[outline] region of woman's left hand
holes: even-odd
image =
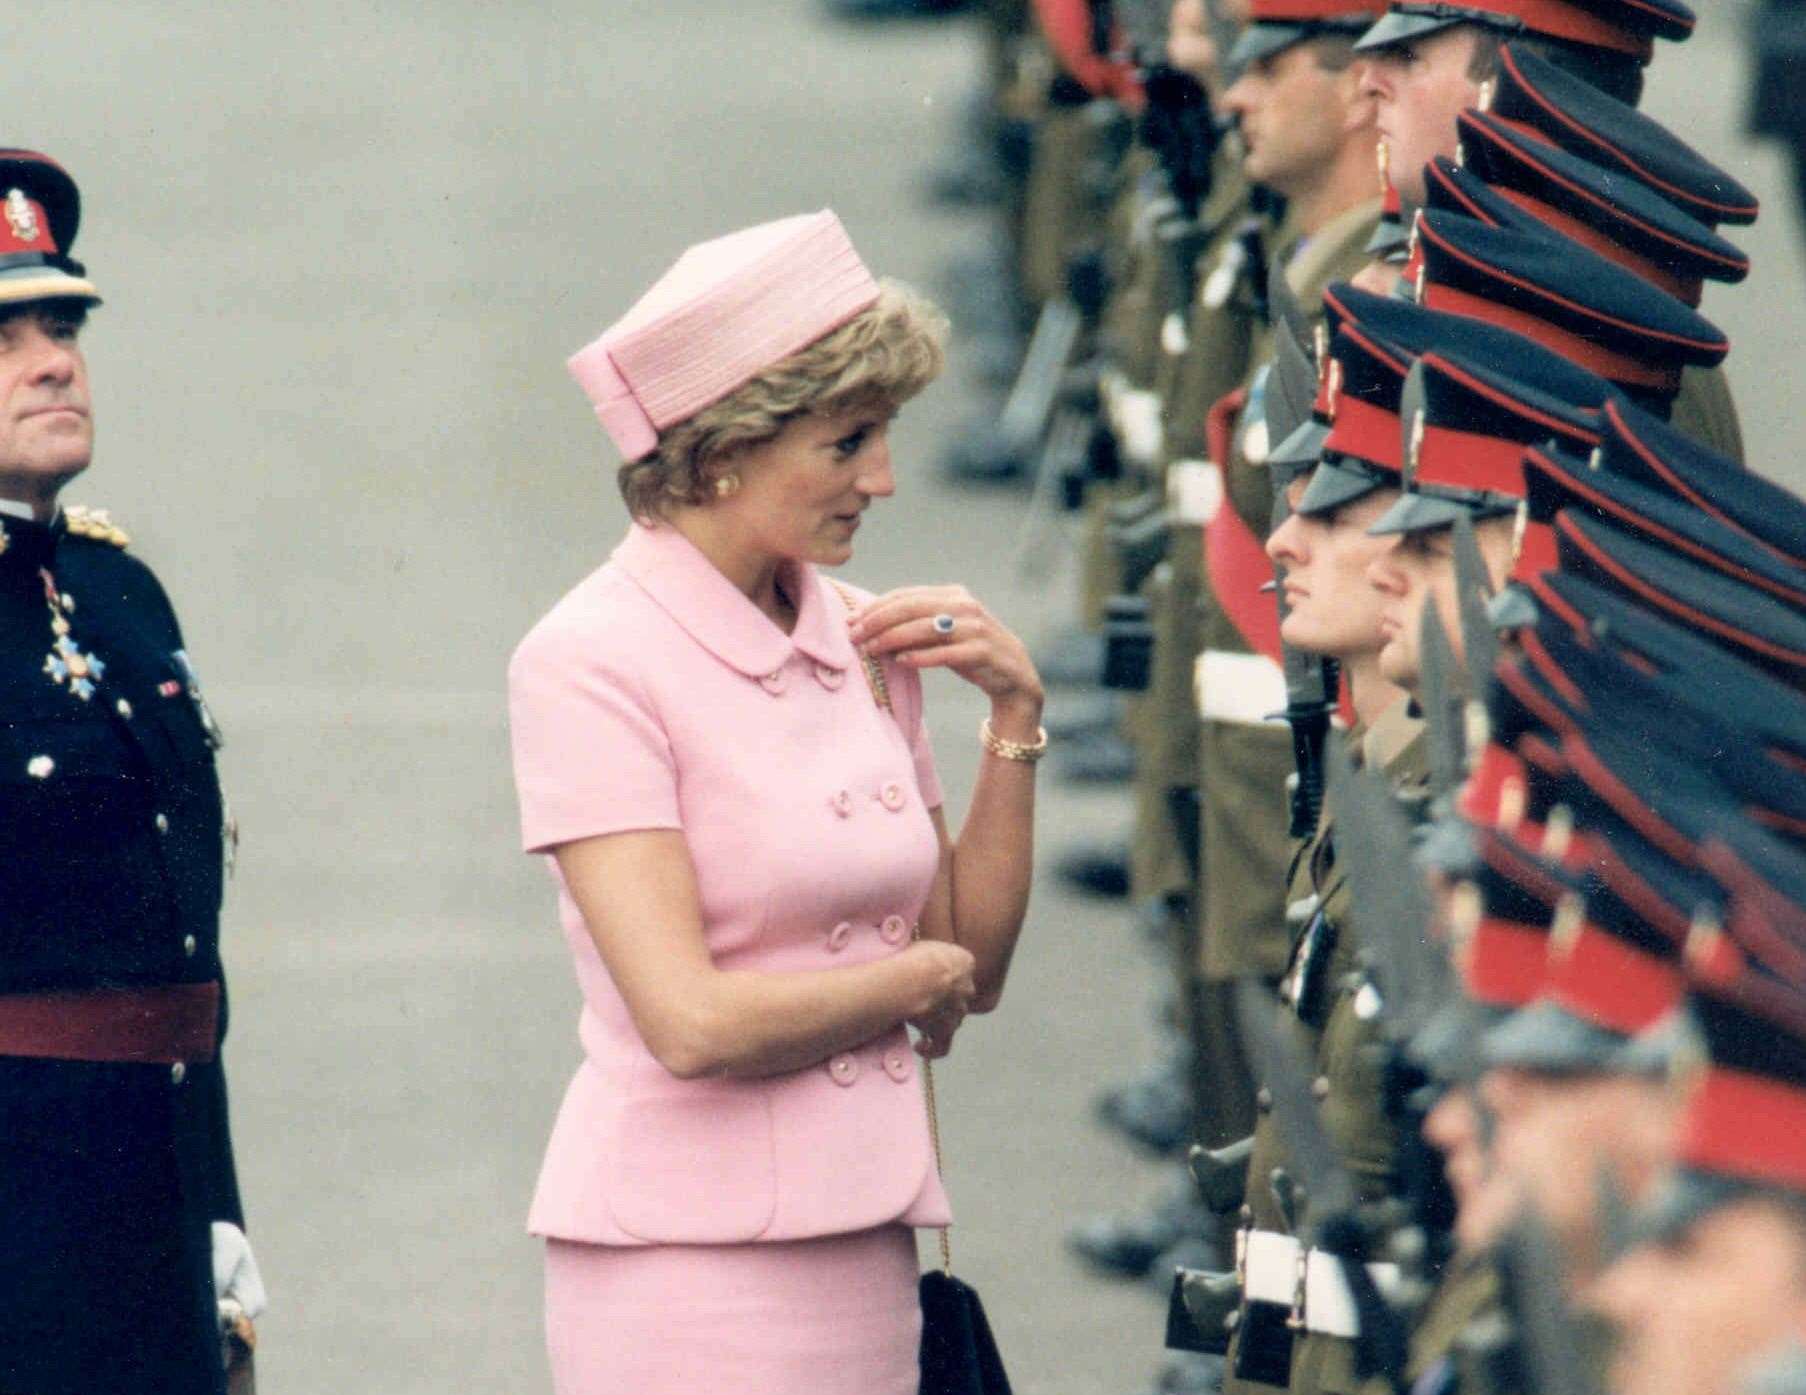
[[[961,585],[903,587],[879,596],[852,618],[851,633],[855,644],[873,657],[888,657],[913,668],[945,667],[983,691],[996,707],[1022,707],[1038,714],[1044,699],[1042,683],[1024,644]]]

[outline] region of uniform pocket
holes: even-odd
[[[621,1107],[611,1170],[606,1183],[615,1220],[626,1233],[653,1243],[733,1243],[757,1239],[769,1226],[777,1202],[771,1109],[763,1090],[740,1088],[731,1092],[709,1088],[694,1094],[633,1099]]]

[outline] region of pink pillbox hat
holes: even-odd
[[[592,402],[603,425],[626,460],[636,460],[653,450],[659,433],[727,395],[768,368],[844,324],[876,302],[880,290],[832,210],[773,221],[692,246],[618,322],[568,360],[567,367]]]

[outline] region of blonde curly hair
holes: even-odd
[[[827,414],[867,406],[889,410],[903,405],[943,371],[948,323],[943,313],[922,295],[899,283],[884,279],[877,302],[845,324],[777,363],[724,397],[663,431],[650,455],[621,465],[617,482],[631,515],[640,521],[655,522],[677,506],[705,504],[715,498],[715,481],[727,472],[733,455],[776,438],[790,421],[805,414]]]

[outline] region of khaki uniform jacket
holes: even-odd
[[[1319,898],[1320,910],[1297,940],[1285,983],[1302,988],[1305,1011],[1319,1013],[1321,1032],[1300,1018],[1294,1028],[1318,1065],[1316,1092],[1321,1096],[1324,1124],[1337,1144],[1364,1201],[1390,1195],[1396,1180],[1397,1135],[1385,1112],[1374,1025],[1360,1014],[1351,981],[1358,941],[1347,878],[1334,857],[1334,810],[1327,805],[1315,835],[1299,849],[1292,891]],[[1402,699],[1384,712],[1354,746],[1357,764],[1384,772],[1402,801],[1419,802],[1428,776],[1428,752],[1423,723]],[[1294,1393],[1326,1391],[1347,1395],[1355,1389],[1350,1342],[1301,1333],[1294,1346],[1291,1389]],[[1268,1113],[1257,1115],[1245,1213],[1254,1229],[1286,1231],[1270,1182],[1274,1169],[1285,1165],[1285,1151]],[[1253,1395],[1265,1389],[1228,1377],[1225,1391]]]
[[[1253,973],[1276,979],[1284,970],[1291,945],[1285,926],[1285,872],[1290,856],[1289,813],[1284,785],[1293,768],[1291,734],[1285,724],[1206,720],[1198,729],[1203,820],[1204,973],[1208,979],[1224,981]],[[1381,215],[1378,199],[1343,213],[1308,241],[1281,239],[1291,249],[1286,261],[1288,281],[1306,313],[1317,314],[1327,285],[1357,273],[1368,261],[1365,247]],[[1266,470],[1246,464],[1238,449],[1224,467],[1225,502],[1263,542],[1269,530],[1272,493]],[[1200,650],[1247,654],[1247,644],[1204,582],[1201,592]],[[1263,333],[1256,345],[1256,365],[1267,362],[1270,337]]]

